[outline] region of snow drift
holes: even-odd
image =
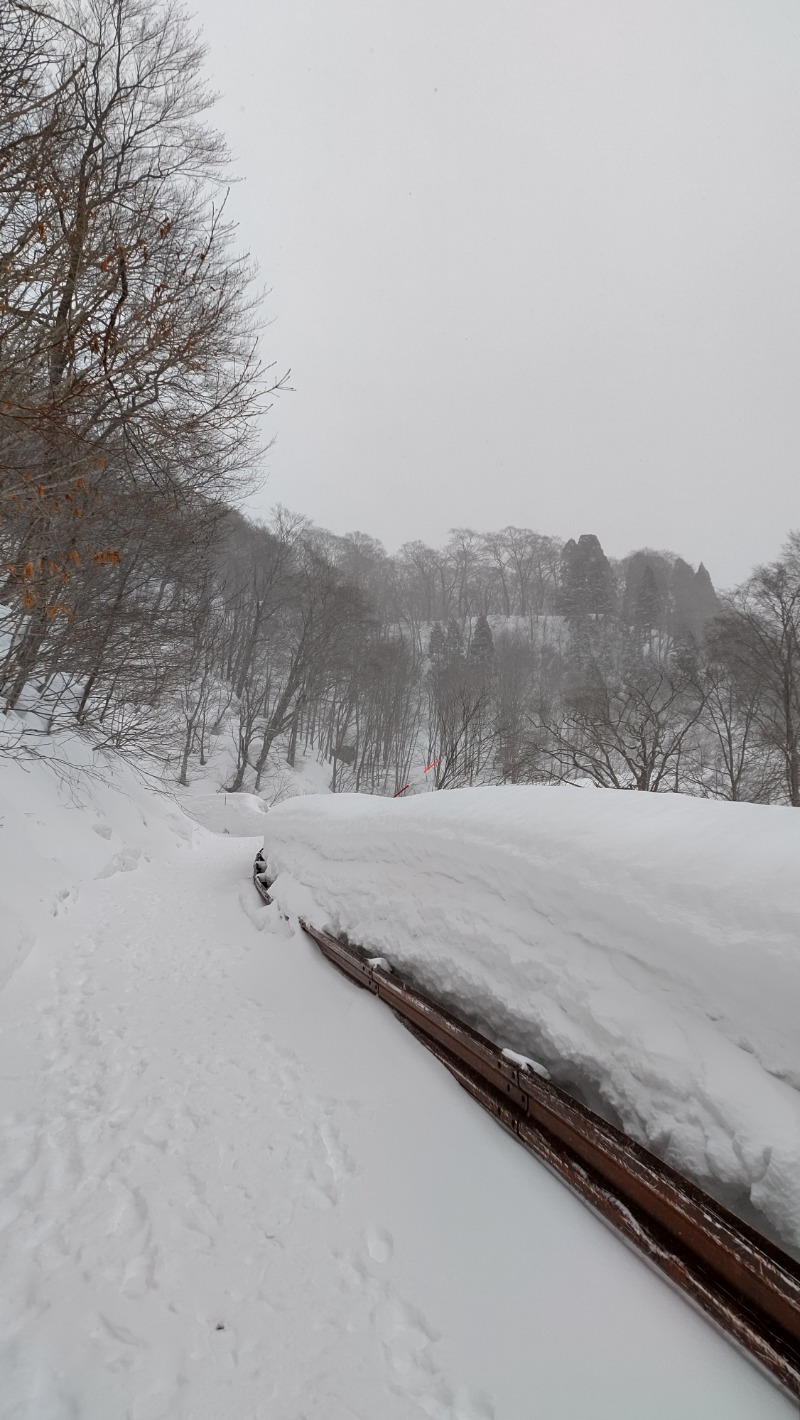
[[[790,809],[721,803],[678,796],[541,787],[465,789],[398,801],[351,795],[290,801],[270,812],[264,846],[279,905],[375,949],[505,1046],[535,1058],[648,1147],[777,1235],[786,1245],[800,1249],[800,884],[800,814]]]

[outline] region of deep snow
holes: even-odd
[[[234,806],[205,797],[202,829],[117,764],[108,784],[57,777],[41,762],[24,773],[0,759],[3,906],[13,911],[14,971],[0,997],[3,1150],[0,1165],[0,1414],[3,1420],[259,1420],[513,1420],[786,1420],[797,1408],[477,1107],[379,1004],[341,979],[296,929],[257,899],[248,875],[258,839],[233,836]],[[256,804],[239,805],[248,824]]]
[[[459,790],[395,801],[353,795],[286,802],[268,814],[265,847],[276,902],[379,952],[481,1026],[498,1043],[533,1057],[676,1167],[703,1183],[794,1249],[800,1249],[800,813],[786,808],[721,803],[679,796],[542,787]]]

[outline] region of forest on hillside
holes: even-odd
[[[311,754],[331,761],[333,789],[382,793],[479,783],[570,782],[800,805],[800,537],[791,536],[779,558],[720,599],[707,572],[668,552],[642,549],[614,562],[590,533],[565,542],[522,527],[487,533],[457,527],[441,550],[412,542],[393,555],[364,533],[336,536],[281,508],[265,526],[236,511],[259,477],[259,417],[289,380],[260,364],[257,338],[262,315],[254,271],[224,213],[228,155],[209,122],[200,45],[177,10],[149,0],[86,0],[47,11],[9,0],[0,14],[0,694],[8,735],[72,725],[100,745],[163,758],[185,783],[192,755],[204,761],[221,726],[233,727],[237,763],[228,787],[260,790],[268,763]]]

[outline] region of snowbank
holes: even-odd
[[[178,807],[166,797],[154,795],[146,780],[121,758],[96,753],[89,742],[76,734],[14,736],[13,727],[0,745],[0,990],[23,962],[42,928],[75,902],[81,882],[125,872],[191,840],[193,829]]]
[[[276,899],[286,912],[302,914],[383,954],[506,1046],[541,1060],[557,1080],[576,1089],[654,1151],[752,1217],[751,1208],[789,1246],[800,1249],[800,881],[800,814],[790,809],[721,803],[676,796],[544,787],[466,789],[396,801],[351,795],[288,801],[270,812],[264,843]]]

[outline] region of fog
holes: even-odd
[[[291,366],[294,393],[280,395],[265,425],[267,482],[250,510],[263,515],[278,501],[339,532],[360,527],[395,548],[410,538],[441,544],[452,525],[489,529],[515,523],[562,537],[594,532],[612,557],[643,545],[671,548],[696,564],[702,557],[719,587],[741,579],[753,563],[773,556],[797,517],[798,389],[800,385],[800,11],[790,0],[554,0],[477,4],[475,0],[340,0],[192,1],[208,45],[208,77],[221,96],[215,118],[228,136],[240,177],[229,201],[268,290],[264,352],[279,373]]]

